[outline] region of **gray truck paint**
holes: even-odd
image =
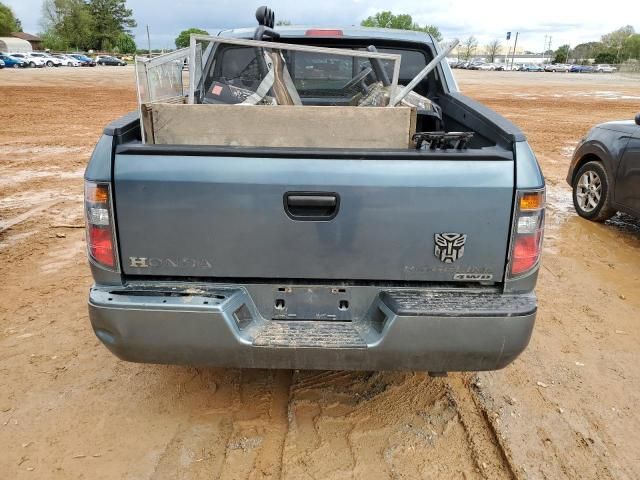
[[[505,278],[514,188],[539,188],[545,185],[540,169],[520,130],[502,117],[458,93],[453,75],[445,61],[435,71],[450,123],[476,131],[491,148],[471,149],[463,153],[399,152],[368,152],[322,152],[275,152],[241,153],[228,148],[184,148],[139,145],[140,134],[135,113],[107,125],[88,166],[85,179],[113,183],[116,225],[122,272],[116,274],[91,263],[95,284],[88,299],[92,327],[105,345],[122,359],[141,362],[198,364],[249,367],[358,369],[408,369],[438,371],[499,369],[511,362],[528,344],[535,318],[535,284],[538,268],[518,279]],[[184,213],[209,221],[215,212],[240,225],[233,211],[253,215],[237,232],[250,234],[254,240],[240,238],[237,242],[262,248],[259,239],[274,226],[261,220],[256,212],[271,213],[265,203],[252,199],[255,186],[263,199],[294,188],[309,187],[325,190],[330,186],[349,189],[346,200],[382,202],[369,194],[379,188],[392,201],[422,200],[408,203],[412,221],[402,222],[403,209],[389,210],[392,225],[410,233],[411,242],[408,255],[370,247],[366,265],[362,255],[355,269],[347,269],[350,257],[338,252],[346,266],[336,261],[333,249],[325,249],[319,242],[322,225],[309,223],[303,238],[314,246],[308,268],[293,264],[283,252],[275,252],[282,262],[275,274],[269,268],[274,261],[261,259],[255,266],[246,263],[247,255],[236,255],[237,268],[222,254],[223,264],[233,278],[178,276],[174,271],[147,276],[126,266],[125,250],[152,247],[174,254],[187,245],[206,250],[213,231],[190,221],[168,225]],[[417,241],[425,236],[424,256],[433,257],[429,236],[438,229],[414,218],[422,213],[441,225],[460,225],[485,235],[483,220],[497,228],[481,240],[491,264],[502,267],[490,285],[443,282],[444,278],[422,272],[410,283],[396,268],[422,254]],[[417,32],[352,28],[342,30],[345,38],[419,45],[437,50],[430,36]],[[378,246],[398,239],[375,223],[373,214],[361,202],[359,214],[350,216],[351,221],[364,217],[367,232],[382,232]],[[351,231],[361,244],[333,232],[327,237],[338,245],[365,246],[371,237]],[[201,200],[221,200],[223,204],[193,210],[198,188]],[[304,37],[305,29],[281,29],[284,39]],[[265,164],[284,177],[280,179],[253,169]],[[241,279],[248,271],[274,277],[270,280]],[[212,180],[214,166],[224,175],[206,190],[204,179]],[[251,36],[254,30],[221,32],[226,36]],[[238,203],[232,206],[218,188],[227,189]],[[464,254],[469,266],[479,253],[468,251]],[[352,164],[367,165],[370,171],[358,174]],[[296,315],[315,316],[315,320],[303,322],[293,319]],[[297,279],[275,276],[303,272],[305,278]],[[226,248],[236,248],[227,228]],[[284,309],[274,308],[277,299],[286,300]],[[347,313],[339,308],[340,300],[349,302]],[[293,174],[286,171],[296,159],[299,163]],[[313,165],[317,176],[305,172],[306,165]],[[396,273],[384,276],[382,265]],[[440,192],[446,202],[433,202]],[[317,280],[307,277],[310,271],[318,274]],[[292,174],[293,186],[283,181]],[[363,275],[361,280],[353,279],[355,271]],[[280,229],[286,223],[274,217]],[[256,219],[260,228],[248,228]],[[405,300],[393,300],[399,292]],[[327,164],[341,167],[331,171]],[[381,276],[370,280],[371,272]],[[404,193],[400,180],[407,183]]]
[[[124,274],[206,277],[400,280],[421,281],[453,281],[456,273],[487,273],[496,281],[502,280],[510,226],[513,191],[513,161],[434,161],[309,159],[188,157],[117,155],[115,161],[115,191],[117,200],[118,230]],[[282,199],[286,192],[330,192],[340,196],[340,208],[335,218],[325,222],[293,221],[285,212]],[[443,232],[460,232],[468,235],[464,256],[453,264],[443,264],[434,254],[434,234]],[[131,258],[146,258],[142,268]]]
[[[193,364],[242,367],[378,370],[420,370],[439,371],[490,370],[502,368],[515,359],[528,343],[534,323],[536,307],[534,295],[502,295],[494,291],[474,292],[429,291],[421,293],[434,300],[423,307],[394,301],[394,294],[413,299],[421,297],[417,291],[356,287],[350,288],[348,294],[355,305],[368,306],[361,317],[353,322],[309,321],[274,321],[261,316],[253,299],[263,300],[263,309],[273,296],[274,285],[224,286],[197,285],[192,283],[184,286],[192,293],[186,296],[144,296],[135,284],[129,290],[91,289],[89,305],[90,314],[96,334],[113,353],[123,359],[138,362]],[[182,287],[174,285],[156,286],[158,290],[172,288],[178,294]],[[449,298],[448,307],[443,308],[442,298]],[[327,287],[305,286],[311,290]],[[296,337],[296,345],[290,343],[291,337]],[[154,290],[146,283],[147,292]]]

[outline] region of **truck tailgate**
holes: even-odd
[[[464,273],[483,274],[485,280],[501,281],[504,273],[513,199],[514,162],[505,158],[465,159],[400,159],[304,158],[134,154],[116,154],[114,170],[114,198],[121,266],[125,275],[262,279],[429,281],[465,280]],[[436,234],[455,233],[462,235],[451,248],[455,261],[436,250]]]

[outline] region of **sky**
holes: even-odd
[[[605,3],[585,0],[540,0],[523,2],[516,0],[441,0],[437,1],[419,0],[324,0],[320,1],[288,0],[180,0],[172,2],[164,0],[127,0],[128,7],[132,9],[138,26],[133,32],[139,47],[146,48],[146,25],[150,26],[151,48],[173,48],[175,38],[181,30],[192,27],[202,28],[212,33],[220,29],[252,26],[256,24],[254,13],[258,6],[266,4],[275,11],[276,19],[289,20],[295,25],[334,26],[358,25],[363,18],[382,10],[391,10],[394,14],[409,13],[417,23],[437,25],[446,39],[458,38],[462,40],[473,34],[482,46],[494,39],[501,39],[504,46],[506,31],[520,32],[518,45],[525,49],[540,53],[545,45],[545,36],[551,36],[551,48],[554,49],[563,44],[574,46],[582,42],[599,40],[602,35],[629,23],[640,33],[640,2],[636,0],[609,0]],[[11,7],[22,22],[24,32],[35,33],[41,32],[40,21],[42,0],[0,0]],[[605,13],[595,5],[606,5]]]

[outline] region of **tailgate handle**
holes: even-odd
[[[316,192],[287,192],[284,196],[284,210],[291,219],[301,221],[327,221],[333,219],[337,214],[339,209],[340,199],[338,193]]]

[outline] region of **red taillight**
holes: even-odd
[[[317,37],[343,37],[343,31],[338,29],[308,29],[305,33],[306,36]]]
[[[109,184],[85,182],[85,208],[88,255],[93,262],[107,269],[117,271],[117,258],[114,240],[114,234],[111,209],[110,190]]]
[[[110,228],[99,227],[93,225],[89,225],[88,244],[89,252],[92,258],[102,265],[113,268],[115,265],[115,258],[113,249],[112,234]]]
[[[518,192],[513,226],[510,262],[510,276],[514,277],[522,275],[530,271],[537,265],[540,258],[544,228],[544,190]]]
[[[534,235],[522,236],[517,236],[514,244],[511,271],[512,275],[519,275],[531,269],[537,263],[540,253],[540,247],[542,235],[542,231]]]

